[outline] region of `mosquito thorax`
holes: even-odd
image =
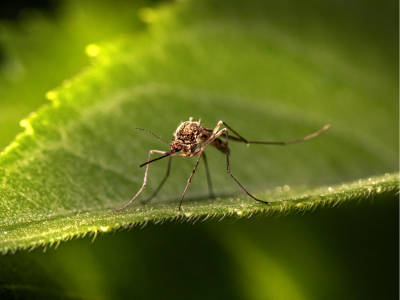
[[[176,140],[182,141],[183,144],[188,145],[196,144],[199,142],[198,139],[203,129],[200,123],[201,122],[191,121],[187,121],[180,124],[174,134],[175,141]]]

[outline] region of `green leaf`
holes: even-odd
[[[220,7],[195,2],[142,11],[143,19],[149,22],[149,33],[138,36],[128,36],[88,48],[93,58],[93,66],[46,95],[53,103],[22,123],[27,129],[0,156],[2,184],[0,194],[1,201],[0,250],[4,252],[55,243],[91,232],[106,232],[133,224],[145,225],[149,220],[157,223],[169,219],[177,219],[177,207],[195,160],[174,158],[171,177],[153,204],[145,206],[135,203],[126,211],[115,213],[110,211],[126,204],[142,185],[144,171],[136,167],[145,161],[150,149],[169,150],[167,146],[134,127],[147,128],[168,141],[179,122],[190,118],[201,119],[206,127],[213,128],[219,120],[224,120],[240,134],[251,140],[281,141],[305,136],[330,123],[333,127],[321,136],[305,143],[286,147],[231,145],[231,171],[250,192],[273,204],[271,208],[248,199],[226,172],[226,157],[213,148],[207,152],[217,199],[208,199],[204,171],[201,165],[188,191],[180,220],[197,220],[201,217],[248,216],[253,214],[310,210],[320,204],[334,205],[348,199],[362,200],[371,195],[393,198],[399,187],[397,174],[378,176],[398,171],[398,124],[397,82],[391,56],[383,55],[389,43],[382,37],[381,44],[375,44],[376,35],[364,37],[361,24],[343,37],[338,33],[348,30],[351,19],[340,8],[322,7],[317,15],[300,8],[316,20],[320,28],[316,31],[310,22],[299,17],[296,22],[278,19],[274,14],[283,8],[279,3],[231,3],[228,10],[222,1]],[[165,175],[166,161],[151,164],[147,188],[140,199],[147,199]],[[341,27],[321,21],[332,13],[331,8],[343,17]],[[293,6],[285,13],[295,16],[299,7]],[[359,44],[348,41],[355,34],[363,43]]]

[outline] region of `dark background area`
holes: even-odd
[[[2,0],[0,3],[1,8],[0,13],[0,20],[9,20],[16,21],[18,18],[22,10],[27,9],[37,9],[50,16],[54,16],[56,12],[57,8],[57,1],[36,0],[28,1],[18,0],[8,1]]]

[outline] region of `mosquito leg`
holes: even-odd
[[[304,142],[305,141],[315,137],[319,135],[325,131],[331,126],[328,124],[323,127],[316,132],[304,137],[297,139],[281,142],[265,142],[253,141],[249,141],[244,138],[235,131],[228,125],[224,122],[222,122],[226,128],[227,128],[236,135],[238,136],[238,138],[229,136],[232,140],[245,142],[247,145],[252,144],[257,144],[278,145],[287,145]]]
[[[196,170],[200,160],[203,154],[203,150],[201,150],[199,156],[199,157],[193,170],[190,176],[186,187],[180,201],[178,212],[178,214],[180,214],[182,202],[184,198],[188,188],[190,184],[194,174]]]
[[[149,164],[147,164],[145,173],[143,185],[142,186],[135,196],[124,206],[122,208],[112,211],[115,212],[116,212],[124,209],[130,205],[137,197],[142,191],[146,186],[148,170],[149,168]],[[150,160],[151,154],[155,153],[162,154],[167,154],[167,152],[163,151],[156,150],[152,150],[149,152],[148,159],[148,163]]]
[[[226,140],[227,156],[227,172],[246,193],[248,195],[255,200],[259,202],[261,202],[267,204],[271,206],[271,204],[270,203],[266,201],[260,200],[251,195],[238,181],[231,173],[230,171],[229,158],[228,137],[229,138],[227,129],[222,129],[221,132],[225,131]],[[225,124],[224,122],[225,126],[229,127]]]
[[[255,200],[259,202],[267,204],[271,206],[271,204],[270,203],[266,201],[260,200],[251,195],[238,181],[231,173],[230,170],[229,160],[229,156],[228,139],[229,139],[228,130],[225,128],[216,133],[212,133],[214,134],[204,143],[202,148],[197,151],[201,153],[203,152],[205,147],[211,144],[214,140],[218,138],[224,133],[225,133],[226,142],[226,146],[227,152],[226,150],[227,160],[227,172],[246,193],[248,195]],[[221,124],[225,124],[226,127],[226,125],[224,122],[220,121],[217,125],[216,129],[214,129],[214,132],[218,129]]]
[[[169,176],[170,172],[172,158],[170,155],[168,163],[167,170],[166,174],[164,178],[160,184],[154,192],[148,199],[141,201],[142,204],[146,204],[150,202],[158,193],[162,187]]]
[[[203,159],[206,170],[207,181],[208,185],[209,195],[210,198],[214,198],[215,197],[213,191],[211,177],[209,171],[208,164],[206,158],[205,152],[203,152]]]
[[[244,138],[235,131],[228,125],[224,122],[223,121],[224,126],[225,126],[239,138],[237,138],[233,137],[233,139],[233,140],[242,141],[246,143],[247,144],[250,142]],[[232,138],[232,137],[228,136],[231,138]],[[227,134],[226,135],[227,137]]]

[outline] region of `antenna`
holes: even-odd
[[[163,142],[167,144],[170,144],[164,140],[153,133],[145,129],[141,128],[133,128],[136,129],[141,130],[146,132],[152,135]]]

